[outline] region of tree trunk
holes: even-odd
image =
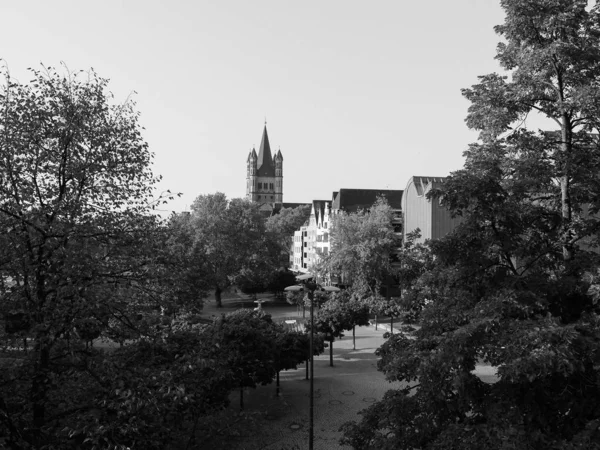
[[[222,289],[218,286],[216,286],[215,289],[215,299],[216,305],[218,308],[222,308],[222,302],[221,297]]]
[[[276,396],[279,397],[280,393],[280,371],[277,371],[276,378]]]
[[[377,332],[378,328],[377,315],[375,313],[375,329]]]
[[[390,327],[390,331],[392,335],[394,333],[393,328],[394,320],[393,316],[390,316],[391,322]]]
[[[45,410],[48,387],[49,363],[50,350],[46,343],[39,341],[39,361],[36,368],[36,373],[34,376],[32,385],[33,419],[33,423],[35,430],[36,437],[35,438],[36,446],[40,446],[44,443],[37,441],[41,441],[41,430],[45,424]]]
[[[330,343],[329,347],[330,349],[330,366],[333,367],[333,339],[334,338],[330,339]]]
[[[244,410],[244,405],[243,390],[243,386],[240,386],[240,410]]]
[[[355,327],[354,325],[352,329],[353,333],[353,350],[357,349],[355,347]]]
[[[566,113],[562,113],[561,136],[562,140],[561,145],[561,149],[563,161],[562,173],[560,178],[561,196],[561,206],[563,234],[563,261],[570,261],[573,257],[573,250],[571,222],[572,218],[572,208],[570,192],[570,176],[571,172],[570,167],[571,163],[572,143],[572,126]],[[562,83],[559,78],[560,87],[562,92]],[[560,100],[563,101],[562,94]]]

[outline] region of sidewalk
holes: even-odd
[[[333,342],[334,366],[329,367],[329,350],[315,358],[314,379],[314,449],[319,450],[336,450],[350,448],[339,445],[340,434],[339,429],[342,424],[348,421],[361,419],[359,412],[382,398],[386,390],[401,388],[405,383],[388,383],[381,372],[377,371],[377,358],[373,352],[385,342],[383,335],[389,331],[391,324],[378,322],[376,331],[373,320],[370,326],[356,327],[356,350],[353,350],[352,332],[347,332],[345,337]],[[297,450],[307,448],[309,423],[309,382],[306,378],[306,368],[304,363],[295,370],[283,371],[280,375],[280,395],[276,394],[276,383],[254,389],[244,389],[245,412],[264,413],[264,420],[259,422],[246,435],[228,439],[228,450]],[[251,300],[242,295],[233,295],[223,299],[223,308],[216,308],[215,301],[207,301],[204,306],[203,316],[208,317],[230,312],[239,308],[241,303],[251,306]],[[302,311],[297,311],[295,306],[280,301],[262,304],[262,308],[277,321],[302,319]],[[483,381],[492,382],[496,381],[495,368],[477,365],[476,373]],[[230,409],[234,415],[239,411],[239,390],[231,394]],[[394,333],[399,332],[400,323],[394,322]],[[306,311],[307,320],[310,314]]]
[[[356,350],[352,350],[352,338],[351,334],[333,343],[334,367],[329,367],[329,350],[322,355],[315,357],[314,380],[314,450],[334,450],[351,448],[338,445],[342,435],[339,429],[343,423],[351,420],[359,421],[361,417],[358,413],[380,399],[387,390],[404,386],[399,383],[387,383],[383,374],[377,371],[377,358],[373,352],[384,342],[383,330],[375,331],[371,326],[356,328]],[[305,379],[306,373],[305,365],[301,365],[295,370],[283,371],[280,375],[280,393],[277,397],[275,383],[255,389],[247,389],[244,394],[245,412],[266,411],[264,424],[245,436],[241,436],[232,443],[231,449],[248,450],[286,450],[305,449],[308,444],[309,416],[309,381]],[[236,413],[239,409],[239,392],[233,392],[231,398],[231,410]]]
[[[383,335],[387,330],[379,324],[377,332],[373,326],[356,327],[356,350],[352,349],[353,343],[351,330],[343,338],[333,342],[334,366],[329,367],[329,350],[315,358],[314,377],[314,450],[335,450],[349,448],[340,446],[338,442],[341,437],[339,429],[344,422],[352,420],[359,421],[361,416],[357,413],[380,399],[387,390],[400,387],[400,383],[388,383],[382,373],[377,371],[377,358],[373,352],[384,342]],[[296,370],[282,371],[280,375],[280,395],[276,394],[276,383],[244,391],[245,412],[266,412],[264,422],[246,435],[237,437],[231,444],[230,450],[293,450],[307,448],[309,424],[309,382],[306,378],[306,367],[303,363]],[[297,311],[296,306],[281,302],[263,303],[262,308],[276,320],[302,319],[302,311]],[[249,302],[244,296],[231,296],[222,300],[223,308],[217,308],[214,301],[205,302],[203,315],[207,317],[233,311],[238,308],[240,301]],[[232,392],[230,408],[233,414],[239,412],[239,391]],[[306,319],[310,315],[306,310]]]

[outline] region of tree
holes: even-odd
[[[2,233],[0,249],[1,309],[4,317],[21,315],[34,349],[13,367],[3,367],[1,378],[3,392],[0,404],[0,434],[8,436],[9,445],[18,448],[60,442],[57,430],[68,418],[89,413],[93,406],[89,398],[74,396],[74,403],[65,402],[61,383],[68,379],[80,379],[83,385],[95,383],[85,373],[86,350],[77,343],[77,333],[87,339],[106,327],[111,316],[128,322],[131,318],[120,306],[142,301],[152,261],[148,243],[154,239],[159,220],[151,213],[155,204],[153,187],[157,179],[151,172],[152,155],[143,139],[133,101],[113,106],[106,81],[93,72],[62,75],[50,68],[43,71],[32,70],[33,80],[28,84],[18,83],[4,73],[5,83],[0,92],[0,226]]]
[[[368,212],[363,210],[350,214],[341,214],[334,216],[331,231],[332,250],[323,263],[323,269],[330,274],[342,274],[345,283],[352,285],[355,289],[361,289],[367,293],[372,293],[379,289],[387,275],[391,273],[391,256],[400,244],[399,238],[394,232],[392,221],[393,212],[385,198],[379,198]]]
[[[205,256],[202,252],[203,248],[197,244],[190,214],[186,213],[172,214],[164,228],[163,238],[164,242],[159,243],[162,250],[160,260],[162,264],[161,281],[162,286],[169,286],[169,298],[176,302],[176,307],[182,307],[187,310],[198,311],[202,308],[202,300],[210,288],[205,261]]]
[[[556,197],[557,191],[561,215],[561,238],[563,257],[567,261],[572,258],[578,242],[588,229],[578,220],[584,203],[591,203],[593,212],[598,211],[597,173],[600,167],[600,158],[597,151],[600,120],[600,29],[598,4],[589,9],[585,0],[540,0],[533,2],[522,0],[505,0],[501,2],[506,14],[505,22],[494,29],[507,40],[499,44],[496,58],[505,70],[510,71],[510,78],[496,74],[481,76],[479,84],[462,92],[471,103],[466,121],[469,127],[480,130],[483,145],[490,144],[509,130],[513,130],[512,140],[517,148],[523,149],[531,165],[532,175],[536,175],[533,169],[540,166],[549,171],[549,177],[559,183],[549,183],[547,177],[541,194]],[[546,118],[550,124],[558,127],[556,132],[530,132],[523,128],[527,116],[533,113]],[[597,229],[594,221],[592,228]]]
[[[361,423],[345,424],[345,442],[358,449],[379,448],[492,448],[558,449],[599,448],[600,401],[598,354],[600,331],[598,296],[598,256],[586,248],[597,243],[597,219],[585,211],[596,212],[598,194],[596,137],[588,133],[597,129],[595,107],[600,56],[598,48],[598,5],[586,10],[586,2],[505,0],[506,22],[496,30],[508,40],[498,47],[498,59],[511,72],[511,81],[492,75],[481,78],[481,83],[464,92],[473,103],[466,123],[482,130],[480,142],[469,146],[464,169],[452,174],[443,189],[432,193],[463,220],[451,235],[430,244],[433,259],[409,290],[427,289],[415,294],[421,326],[412,339],[396,334],[378,350],[380,368],[389,380],[407,382],[406,388],[387,392],[383,400],[364,411]],[[559,133],[534,133],[522,128],[506,135],[501,133],[533,108],[557,121]],[[498,380],[487,385],[473,373],[479,361],[497,367]]]
[[[344,337],[344,331],[352,329],[354,335],[354,327],[368,325],[369,321],[369,315],[368,306],[361,302],[355,299],[351,299],[349,294],[343,292],[329,294],[329,299],[323,304],[315,315],[314,322],[315,331],[324,335],[325,339],[329,341],[330,357],[330,366],[333,366],[333,342],[336,338]],[[310,330],[310,323],[308,327]]]
[[[255,286],[260,280],[267,279],[277,267],[277,251],[266,235],[264,220],[260,213],[258,204],[242,199],[234,199],[229,202],[223,193],[198,196],[193,204],[191,221],[195,234],[195,245],[200,248],[205,260],[207,280],[213,287],[217,304],[221,308],[221,292],[237,280],[249,286]]]
[[[214,344],[213,358],[225,358],[227,367],[232,371],[235,385],[240,388],[240,406],[243,410],[243,387],[250,387],[254,388],[259,384],[267,384],[272,382],[280,367],[278,355],[278,337],[283,331],[280,326],[272,321],[271,316],[260,311],[244,309],[220,316],[205,332],[205,336],[209,337]]]
[[[283,256],[281,261],[286,268],[289,263],[289,256],[291,255],[294,232],[306,223],[310,216],[311,205],[301,205],[295,208],[283,208],[276,214],[269,217],[266,222],[266,231],[270,234],[272,239],[277,243]]]

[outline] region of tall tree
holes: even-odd
[[[339,274],[343,275],[345,283],[354,286],[355,290],[361,289],[367,293],[372,293],[380,287],[388,274],[392,272],[391,261],[392,253],[400,246],[400,238],[395,234],[392,223],[393,213],[392,209],[384,198],[379,198],[371,208],[367,211],[362,210],[351,214],[342,213],[334,216],[331,232],[331,238],[332,246],[330,254],[324,261],[323,270],[331,274]]]
[[[272,239],[278,244],[281,250],[283,267],[289,266],[289,257],[292,251],[293,240],[294,232],[298,230],[310,217],[311,205],[301,205],[295,208],[283,208],[276,214],[269,217],[266,222],[266,231],[271,234]]]
[[[141,299],[152,257],[146,244],[157,227],[157,218],[152,214],[154,177],[151,171],[152,155],[142,137],[137,113],[131,100],[119,105],[112,104],[106,81],[92,72],[63,75],[52,69],[32,71],[33,79],[29,84],[18,83],[4,73],[4,84],[0,91],[0,225],[2,232],[0,251],[1,309],[6,319],[21,317],[35,348],[13,371],[3,366],[2,377],[3,389],[0,404],[0,434],[10,436],[11,445],[38,447],[52,442],[52,431],[59,421],[49,422],[49,412],[55,418],[77,414],[77,409],[64,408],[61,396],[55,394],[60,386],[61,376],[73,369],[67,356],[73,359],[76,351],[68,339],[79,332],[105,326],[110,316],[123,317],[119,301]]]
[[[480,142],[469,147],[464,169],[452,174],[443,190],[433,193],[463,219],[459,227],[448,237],[430,244],[433,259],[411,288],[420,310],[421,327],[412,340],[401,334],[390,338],[378,352],[381,358],[379,367],[388,379],[408,383],[406,388],[388,392],[382,401],[365,411],[361,423],[346,425],[345,441],[357,448],[464,448],[599,449],[600,400],[598,274],[598,256],[585,248],[596,243],[597,220],[585,210],[597,213],[598,183],[598,150],[593,133],[597,131],[598,68],[600,63],[598,43],[599,7],[586,8],[588,2],[553,0],[505,0],[506,22],[496,30],[508,40],[498,48],[498,59],[511,72],[511,81],[491,74],[465,93],[472,102],[467,123],[482,130]],[[556,121],[559,132],[531,132],[515,123],[533,109]],[[497,381],[485,384],[476,374],[476,366],[484,361],[497,369]]]
[[[195,231],[195,245],[199,247],[205,259],[205,266],[208,279],[213,288],[217,305],[222,306],[221,297],[222,291],[241,277],[245,283],[255,285],[257,279],[264,278],[266,282],[276,268],[277,251],[269,239],[265,230],[265,221],[259,210],[259,204],[242,199],[233,199],[229,201],[223,193],[198,196],[193,204],[191,221]]]
[[[513,130],[513,141],[520,151],[534,153],[538,160],[549,168],[552,182],[543,186],[544,194],[559,190],[559,201],[561,209],[561,238],[563,257],[567,261],[571,259],[582,234],[580,216],[583,204],[590,203],[594,212],[599,207],[597,174],[600,169],[598,134],[600,123],[600,16],[598,4],[588,9],[586,0],[502,0],[501,4],[506,13],[505,23],[494,28],[506,41],[499,44],[496,57],[503,68],[510,72],[510,76],[495,74],[480,76],[480,83],[462,92],[471,103],[466,121],[469,127],[480,130],[483,143],[493,142],[509,130]],[[547,127],[555,127],[555,132],[526,132],[524,125],[529,114],[548,118]]]

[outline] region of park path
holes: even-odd
[[[378,330],[371,326],[356,328],[356,350],[353,350],[352,333],[333,343],[334,367],[329,366],[329,351],[315,358],[314,381],[315,398],[314,403],[314,450],[333,450],[350,448],[339,445],[340,434],[339,429],[345,421],[360,420],[358,412],[380,399],[387,390],[401,385],[397,383],[391,384],[386,381],[383,374],[377,371],[377,358],[373,352],[384,342],[383,334],[386,330],[379,325]],[[233,450],[297,450],[307,448],[309,421],[309,382],[306,378],[306,365],[301,365],[298,369],[280,372],[280,392],[277,396],[275,383],[255,389],[247,389],[244,393],[245,412],[266,412],[264,424],[235,440]],[[245,302],[247,306],[253,303],[244,296],[231,295],[223,301],[224,308],[217,309],[213,301],[205,303],[203,315],[208,317],[232,311],[240,307],[240,302]],[[277,321],[303,317],[294,306],[278,303],[265,303],[262,308]],[[233,392],[230,409],[239,410],[239,393]]]
[[[329,350],[315,358],[314,381],[315,396],[314,405],[314,450],[326,450],[351,449],[338,443],[341,437],[340,426],[347,421],[360,421],[359,412],[380,399],[387,390],[401,388],[405,383],[388,383],[381,372],[377,371],[377,358],[373,352],[386,341],[383,337],[390,324],[379,324],[378,329],[372,326],[356,327],[356,350],[353,350],[352,332],[333,343],[334,367],[329,367]],[[298,450],[308,448],[309,408],[309,382],[306,378],[305,364],[297,369],[281,372],[280,379],[280,392],[277,396],[275,383],[255,389],[246,389],[244,393],[245,412],[264,413],[264,421],[234,440],[228,439],[230,450]],[[216,308],[214,301],[205,302],[203,315],[207,317],[229,312],[239,308],[244,302],[247,307],[252,307],[252,301],[241,295],[231,295],[223,301],[224,308]],[[263,309],[277,321],[302,317],[295,307],[284,303],[263,303]],[[495,381],[495,369],[488,366],[478,366],[476,372],[484,381],[491,382]],[[233,413],[239,410],[239,392],[233,392],[231,398],[231,409]]]

